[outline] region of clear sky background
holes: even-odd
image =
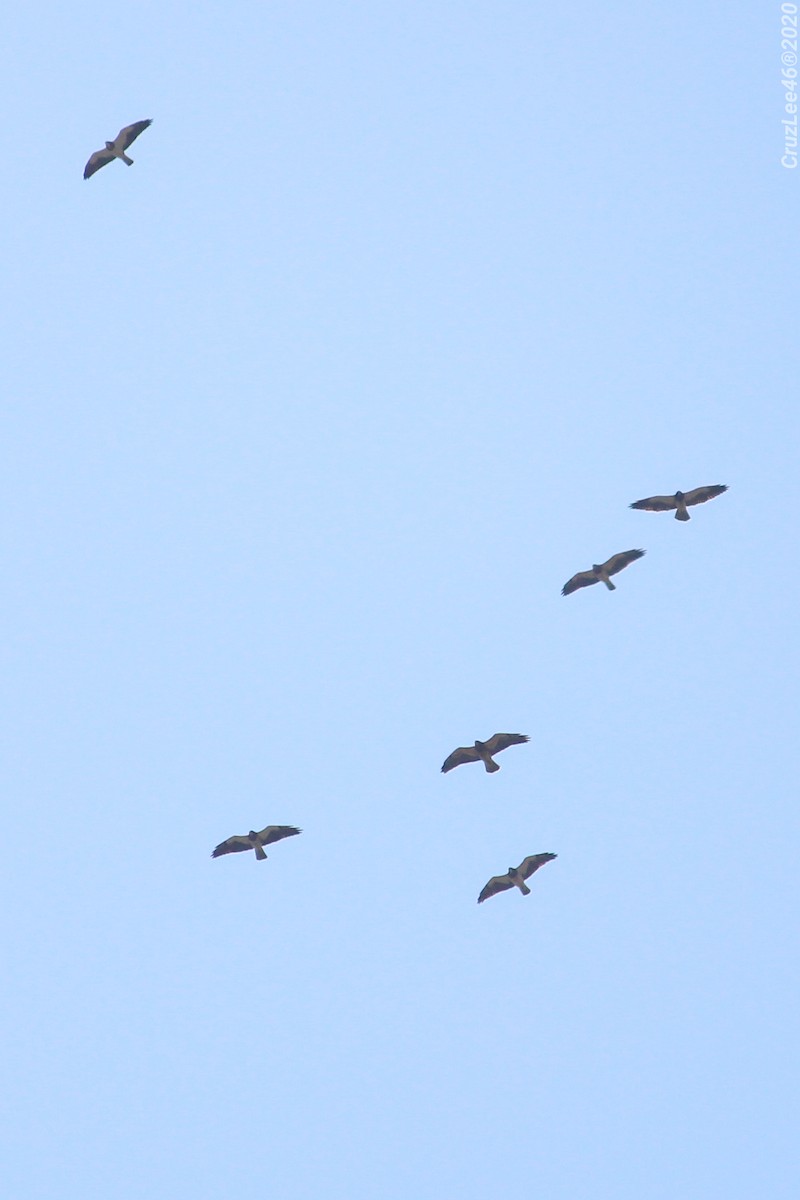
[[[18,6],[4,21],[2,466],[4,859],[2,877],[5,1194],[14,1200],[310,1200],[479,1200],[508,1191],[555,1200],[780,1200],[797,1197],[798,537],[798,192],[800,173],[781,168],[780,4],[741,0],[557,5],[533,1],[159,3]],[[684,524],[626,507],[641,496],[716,482],[731,488]],[[530,734],[491,777],[477,766],[439,774],[448,752],[501,729]],[[258,864],[251,854],[210,860],[216,842],[271,822],[303,827]],[[616,584],[560,596],[572,573],[631,546],[648,551]],[[558,853],[531,886],[475,905],[485,880],[539,850]],[[129,168],[115,162],[84,183],[84,161],[123,125],[150,116]]]

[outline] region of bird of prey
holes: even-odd
[[[114,141],[106,141],[105,148],[93,153],[87,163],[84,172],[84,179],[88,179],[101,168],[109,163],[115,158],[120,159],[128,165],[133,165],[133,160],[124,153],[137,137],[152,123],[151,119],[136,122],[122,129]]]
[[[500,769],[499,765],[493,761],[492,756],[513,745],[524,743],[530,741],[527,735],[503,733],[497,733],[485,742],[475,740],[473,747],[460,747],[450,754],[442,766],[441,771],[445,773],[462,764],[483,761],[487,773],[494,773]]]
[[[644,555],[646,551],[639,549],[634,549],[614,555],[603,564],[593,564],[591,571],[578,572],[562,587],[562,595],[568,595],[577,590],[603,581],[609,590],[615,590],[615,585],[611,582],[609,577],[619,572]]]
[[[492,877],[483,888],[478,898],[479,904],[500,892],[516,887],[525,895],[530,894],[530,888],[526,886],[525,881],[542,866],[555,858],[557,854],[545,852],[526,857],[517,868],[509,867],[506,875]]]
[[[266,827],[259,832],[251,830],[245,835],[234,836],[219,844],[212,853],[211,857],[215,858],[226,854],[254,850],[256,859],[264,860],[268,857],[261,847],[291,836],[296,835],[302,832],[299,828],[286,825],[275,825]]]
[[[675,510],[675,520],[687,521],[691,519],[686,508],[705,502],[718,496],[728,490],[727,485],[710,485],[696,488],[686,493],[678,491],[672,496],[654,496],[636,501],[629,506],[633,509],[657,512]]]

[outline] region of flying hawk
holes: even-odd
[[[616,574],[644,555],[646,551],[639,549],[634,549],[614,555],[603,564],[593,564],[591,571],[578,572],[562,587],[562,595],[568,595],[577,590],[603,581],[609,590],[615,590],[615,586],[610,580],[609,576]]]
[[[122,129],[113,142],[106,141],[104,149],[99,150],[92,154],[86,165],[83,176],[86,180],[101,168],[109,163],[115,158],[120,159],[128,165],[133,165],[133,160],[125,154],[126,150],[141,133],[152,123],[152,118],[136,122]]]
[[[264,860],[268,857],[261,847],[291,836],[296,835],[302,832],[299,828],[286,825],[275,825],[266,827],[259,832],[251,830],[245,835],[234,836],[219,844],[212,853],[211,857],[215,858],[226,854],[254,850],[256,859]]]
[[[500,892],[516,887],[525,895],[530,894],[530,888],[526,886],[525,881],[542,866],[558,856],[553,853],[546,852],[526,857],[517,868],[510,867],[506,875],[492,877],[483,888],[478,898],[479,904]]]
[[[500,769],[499,765],[493,761],[492,756],[513,745],[521,744],[529,741],[529,737],[525,735],[504,733],[497,733],[485,742],[475,740],[473,747],[460,747],[450,754],[442,766],[441,771],[445,773],[462,764],[483,761],[487,773],[494,773]]]
[[[710,485],[703,487],[699,487],[686,493],[677,490],[674,496],[654,496],[634,502],[629,506],[633,509],[657,512],[675,510],[675,520],[688,521],[692,518],[686,509],[691,506],[706,502],[722,494],[729,489],[726,485]]]

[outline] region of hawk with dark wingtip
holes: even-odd
[[[710,485],[696,488],[686,493],[679,491],[672,496],[654,496],[632,503],[629,507],[633,509],[655,512],[670,511],[675,510],[675,520],[687,521],[691,519],[687,509],[692,506],[703,503],[720,495],[729,489],[726,485]]]
[[[114,141],[106,141],[104,149],[99,150],[92,154],[86,165],[83,177],[89,179],[93,174],[116,158],[120,159],[128,165],[133,165],[133,160],[124,153],[137,137],[152,123],[152,119],[146,119],[122,128]]]
[[[518,867],[510,867],[506,875],[492,877],[483,888],[478,898],[479,904],[500,892],[516,887],[525,895],[530,894],[530,888],[526,886],[525,881],[542,866],[556,858],[557,854],[545,852],[526,857]]]
[[[448,756],[441,768],[441,772],[445,773],[463,764],[480,761],[484,763],[486,772],[493,773],[501,769],[493,760],[492,756],[511,746],[528,742],[530,738],[526,735],[503,733],[497,733],[485,742],[475,740],[473,747],[459,747]]]
[[[284,838],[296,835],[302,832],[299,828],[286,825],[271,825],[260,831],[250,830],[248,834],[234,836],[219,844],[213,851],[211,857],[215,858],[226,854],[254,850],[256,859],[264,860],[268,857],[264,851],[263,846],[276,842]]]
[[[609,590],[615,590],[616,585],[611,582],[609,577],[619,572],[644,555],[646,551],[639,549],[633,549],[615,555],[602,564],[594,564],[591,570],[577,573],[562,587],[562,595],[566,596],[579,589],[603,581]]]

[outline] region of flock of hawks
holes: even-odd
[[[497,733],[485,742],[475,740],[473,747],[459,747],[449,755],[440,769],[445,774],[460,765],[482,761],[487,773],[494,773],[501,769],[492,757],[511,746],[528,742],[528,735]],[[719,496],[727,490],[727,485],[711,485],[697,488],[685,493],[678,491],[672,496],[653,496],[631,503],[632,509],[654,512],[674,511],[676,520],[690,521],[689,508]],[[259,831],[250,830],[247,834],[230,837],[216,846],[212,853],[213,859],[231,853],[253,850],[257,860],[266,860],[265,846],[302,832],[299,828],[288,825],[270,825]],[[478,904],[497,894],[515,887],[524,895],[531,893],[525,882],[542,866],[557,857],[554,853],[545,852],[528,856],[516,867],[509,867],[506,874],[492,877],[478,895]],[[591,569],[576,573],[562,588],[562,595],[568,595],[582,588],[603,582],[610,591],[616,589],[610,578],[644,555],[645,550],[633,549],[615,554],[604,563],[594,564]],[[136,122],[122,129],[113,141],[106,141],[104,148],[93,153],[84,168],[85,180],[116,158],[130,166],[134,162],[125,152],[133,142],[153,121],[149,119]]]

